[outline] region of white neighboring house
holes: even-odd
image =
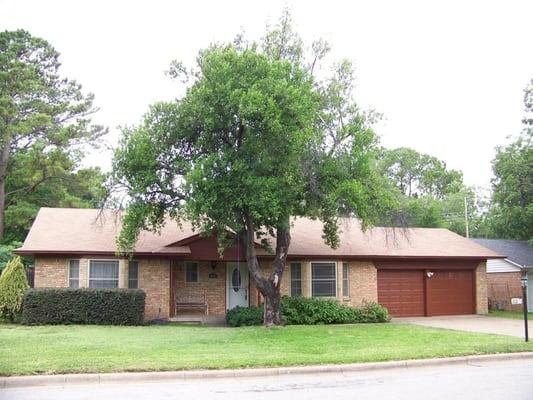
[[[489,302],[493,307],[514,310],[521,310],[523,305],[517,304],[522,298],[522,292],[520,279],[527,273],[528,279],[528,309],[533,311],[533,250],[526,241],[499,239],[476,239],[472,240],[483,246],[508,257],[504,259],[495,259],[487,260],[487,273]]]

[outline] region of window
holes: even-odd
[[[343,263],[343,295],[344,297],[348,297],[350,295],[349,290],[349,276],[348,263],[344,262],[346,263]]]
[[[128,288],[130,289],[134,289],[138,288],[138,262],[136,261],[129,261],[128,266]]]
[[[78,260],[70,260],[69,263],[69,287],[72,288],[79,288],[79,265],[80,261]]]
[[[187,262],[185,265],[186,269],[185,280],[188,283],[195,283],[199,282],[199,268],[198,263],[194,262]]]
[[[291,288],[290,293],[292,297],[298,296],[302,296],[302,284],[301,263],[290,263],[290,274]]]
[[[118,260],[90,260],[89,283],[89,287],[96,288],[118,288],[119,268],[119,264]]]
[[[312,263],[312,297],[336,297],[336,263],[327,263],[323,262],[321,263]]]

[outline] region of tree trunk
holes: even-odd
[[[268,277],[264,277],[260,269],[255,250],[255,243],[254,239],[255,233],[255,227],[248,215],[245,215],[245,223],[246,227],[243,240],[246,250],[247,264],[248,268],[257,288],[264,298],[265,302],[264,307],[264,325],[268,327],[276,325],[281,325],[282,321],[280,308],[281,302],[281,292],[280,290],[282,278],[286,263],[287,256],[290,243],[290,231],[288,221],[288,217],[285,225],[276,229],[276,252],[272,270]]]
[[[281,316],[281,311],[280,307],[281,303],[281,295],[279,287],[275,288],[270,292],[267,292],[267,295],[263,295],[265,300],[264,307],[264,325],[267,326],[281,325],[282,321]]]
[[[5,178],[6,177],[0,176],[0,241],[2,241],[4,237],[5,231]]]
[[[9,160],[10,150],[11,145],[10,141],[6,141],[3,148],[0,151],[0,241],[4,238],[5,230],[5,206],[6,202],[5,187],[5,182],[7,174],[7,169]]]

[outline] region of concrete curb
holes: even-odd
[[[440,358],[349,364],[288,367],[211,370],[172,371],[160,372],[105,373],[87,374],[44,375],[5,377],[0,377],[0,388],[8,388],[46,386],[61,386],[78,384],[123,383],[156,382],[217,378],[233,378],[290,375],[317,373],[338,373],[357,372],[381,370],[419,368],[429,366],[440,366],[486,362],[524,360],[533,360],[533,352],[521,352],[519,353],[509,353]]]

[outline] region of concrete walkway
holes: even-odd
[[[481,315],[465,315],[461,316],[424,317],[394,318],[392,322],[397,323],[407,323],[429,327],[441,328],[473,332],[488,333],[505,335],[519,337],[524,337],[524,322],[520,320],[506,318],[492,317]],[[533,337],[533,323],[529,321],[529,332]]]

